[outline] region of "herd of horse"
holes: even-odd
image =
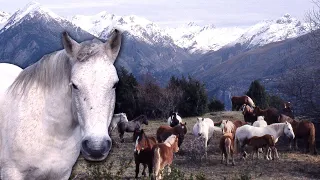
[[[89,161],[102,161],[108,156],[112,146],[112,141],[109,134],[112,130],[118,129],[121,143],[124,141],[123,136],[125,132],[133,132],[133,140],[135,144],[134,155],[136,163],[136,177],[139,173],[139,163],[144,165],[143,175],[147,166],[149,167],[149,174],[156,178],[161,178],[161,171],[166,167],[170,167],[174,157],[174,153],[178,152],[187,132],[186,124],[177,113],[171,114],[168,120],[168,125],[159,126],[155,137],[148,137],[142,128],[142,124],[148,125],[148,119],[142,115],[131,121],[127,119],[125,113],[114,114],[116,94],[115,90],[119,80],[114,64],[121,48],[122,34],[115,28],[110,34],[108,41],[104,42],[97,39],[89,40],[78,43],[64,31],[61,38],[63,49],[44,55],[40,60],[24,69],[4,63],[0,63],[0,122],[0,180],[13,179],[17,180],[30,179],[65,180],[69,179],[72,169],[81,153],[84,158]],[[215,123],[209,118],[197,118],[197,122],[193,127],[193,136],[205,138],[204,146],[207,152],[208,140],[212,139],[214,132],[223,134],[220,144],[222,155],[228,161],[229,156],[233,157],[233,152],[238,149],[246,155],[244,147],[247,143],[256,149],[265,148],[265,157],[270,159],[270,153],[276,153],[275,144],[280,136],[285,135],[291,139],[303,138],[307,140],[311,152],[316,153],[315,142],[315,129],[312,123],[308,121],[296,121],[291,113],[290,104],[285,104],[285,110],[281,113],[271,108],[263,110],[256,106],[249,96],[232,97],[233,107],[237,110],[242,110],[246,122],[225,120]],[[266,123],[254,122],[258,120]],[[247,123],[254,123],[254,127]]]

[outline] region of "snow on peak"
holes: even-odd
[[[129,32],[132,35],[146,42],[151,44],[162,41],[166,41],[166,39],[170,41],[170,37],[166,33],[166,32],[152,22],[144,18],[135,15],[123,16],[117,16],[113,14],[109,14],[104,11],[92,16],[77,15],[71,18],[71,22],[85,30],[94,35],[102,38],[106,38],[108,34],[113,28],[117,28],[123,31]]]
[[[27,4],[24,8],[20,9],[13,14],[8,20],[7,24],[4,26],[4,30],[7,29],[13,25],[20,22],[20,20],[27,16],[33,17],[38,14],[40,14],[49,19],[49,18],[53,18],[57,20],[61,20],[63,19],[48,9],[42,6],[41,5],[41,4],[35,1],[31,1],[31,2]]]
[[[227,45],[229,46],[238,43],[242,44],[247,46],[247,48],[251,48],[265,45],[269,43],[276,42],[300,36],[308,32],[307,24],[300,21],[293,17],[289,14],[283,14],[285,15],[275,20],[271,20],[263,21],[252,26],[248,28],[248,29],[245,33],[241,35],[241,37]]]

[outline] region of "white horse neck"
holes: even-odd
[[[267,127],[267,128],[271,128],[276,134],[274,136],[275,139],[277,139],[284,134],[285,123],[274,123],[276,124],[272,124],[268,126]]]

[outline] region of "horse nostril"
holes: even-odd
[[[88,145],[89,141],[87,140],[83,140],[82,142],[82,146],[83,150],[87,152],[91,150],[89,148]]]
[[[198,133],[199,136],[201,136],[201,133]]]

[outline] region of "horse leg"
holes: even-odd
[[[299,150],[297,140],[297,138],[294,138],[294,140],[295,150]]]
[[[145,176],[146,176],[146,171],[145,173],[146,168],[146,164],[143,164],[143,170],[142,175]]]
[[[224,158],[224,153],[222,151],[221,155],[222,153],[221,164],[223,164]]]
[[[136,161],[136,168],[135,172],[136,174],[135,178],[138,178],[139,171],[139,167],[140,163]]]
[[[148,165],[149,177],[153,176],[152,175],[153,169],[152,163],[149,163]]]
[[[166,166],[168,167],[168,174],[169,176],[171,172],[171,168],[170,165]]]
[[[235,152],[231,151],[232,165],[235,166],[234,155],[234,153]]]
[[[119,135],[120,139],[120,142],[123,143],[124,141],[124,137],[123,139],[124,133],[125,132],[121,132]]]
[[[205,142],[205,158],[207,158],[207,148],[208,144],[207,146],[208,142],[208,139],[206,137]]]

